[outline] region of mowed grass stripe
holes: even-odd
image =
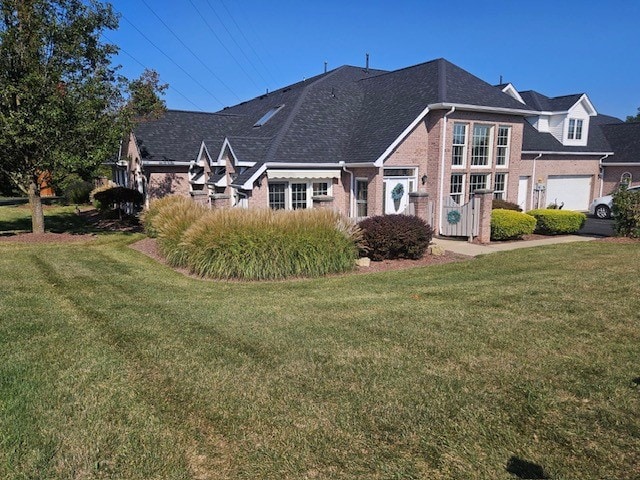
[[[21,322],[15,309],[2,316],[13,326],[11,340],[22,341],[14,356],[27,355],[38,360],[28,373],[56,414],[36,418],[23,429],[43,432],[42,442],[26,441],[43,459],[37,469],[29,462],[6,464],[7,475],[27,476],[36,471],[49,478],[66,478],[80,471],[95,476],[187,478],[510,478],[503,468],[512,454],[541,464],[557,478],[633,478],[637,470],[630,456],[638,450],[638,395],[631,382],[637,370],[638,283],[623,275],[628,264],[639,261],[637,248],[613,245],[559,247],[503,254],[458,264],[392,273],[287,282],[231,284],[193,280],[156,264],[116,242],[101,245],[20,249],[24,257],[1,262],[3,274],[36,251],[50,278],[34,267],[16,270],[19,284],[28,285],[33,276],[47,303],[66,306],[57,313],[45,313],[47,329],[64,338],[46,337],[40,348],[26,340],[32,333],[17,327]],[[65,368],[83,381],[51,381],[45,350],[68,360]],[[90,418],[65,405],[68,398],[90,398],[96,388],[109,392],[102,404],[85,401]],[[25,311],[38,306],[40,295],[11,297]],[[628,294],[611,303],[602,292],[607,285]],[[105,386],[89,386],[82,369],[89,369]],[[112,432],[86,443],[90,428]],[[75,425],[69,434],[50,434],[64,423]],[[34,405],[36,398],[19,392],[21,404]],[[65,438],[48,451],[46,439]],[[14,441],[19,432],[9,425],[7,438]],[[102,460],[90,452],[92,446],[104,453]],[[127,455],[119,455],[123,437]],[[82,466],[95,461],[94,471]]]

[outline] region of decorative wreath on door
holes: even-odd
[[[399,183],[393,188],[393,189],[391,193],[392,198],[395,202],[399,200],[403,197],[404,193],[404,188],[403,184]]]

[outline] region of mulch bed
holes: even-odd
[[[374,273],[397,270],[401,270],[418,267],[444,264],[466,260],[473,258],[467,256],[446,252],[443,256],[426,255],[418,260],[409,260],[405,259],[391,260],[386,260],[378,262],[371,262],[370,267],[358,267],[351,273],[356,274]],[[152,238],[145,238],[129,246],[157,261],[166,265],[167,263],[164,257],[159,252],[156,239]],[[174,269],[186,275],[193,276],[186,269]]]

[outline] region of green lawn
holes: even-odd
[[[640,478],[640,284],[638,277],[640,246],[590,242],[500,253],[460,263],[389,273],[270,283],[219,283],[188,278],[126,247],[136,236],[106,235],[89,244],[39,245],[0,243],[0,478],[253,479],[508,479],[507,464],[530,462],[540,466],[552,479]]]

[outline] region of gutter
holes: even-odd
[[[614,154],[614,152],[587,152],[565,151],[522,151],[521,154],[534,154],[557,155],[568,155],[566,156],[575,155],[605,155],[609,156]]]
[[[350,175],[350,183],[349,206],[349,218],[355,218],[354,211],[354,173],[346,168],[343,160],[339,162],[342,166],[342,170]]]
[[[452,106],[450,110],[444,115],[443,120],[443,128],[441,136],[441,157],[440,180],[440,184],[439,188],[440,192],[439,199],[439,217],[438,228],[439,234],[442,234],[443,206],[444,194],[443,190],[444,186],[445,156],[446,152],[445,146],[447,129],[447,117],[455,112],[457,106]]]
[[[525,116],[530,116],[539,115],[540,111],[521,109],[517,109],[497,107],[493,107],[465,104],[442,102],[443,103],[430,104],[428,108],[432,110],[441,109],[446,109],[451,108],[460,110],[496,113],[507,113]]]

